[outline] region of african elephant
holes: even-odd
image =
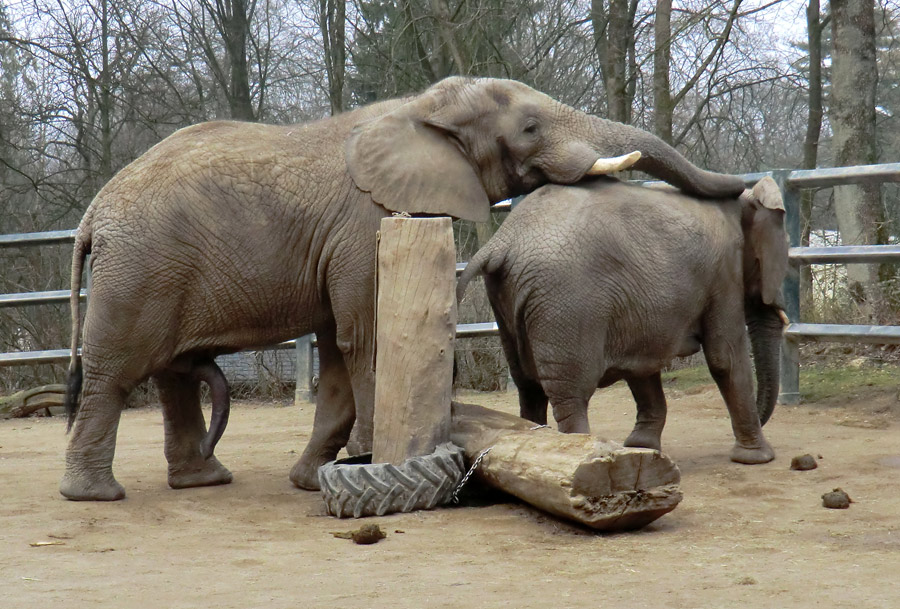
[[[315,331],[322,365],[312,438],[289,476],[296,486],[315,490],[317,466],[331,460],[345,444],[357,418],[361,442],[371,442],[374,389],[372,363],[375,242],[380,220],[395,211],[486,221],[490,204],[550,183],[570,183],[631,164],[696,195],[735,196],[743,186],[735,177],[700,170],[660,140],[640,130],[587,115],[515,81],[451,77],[417,95],[379,103],[316,122],[286,126],[220,121],[200,124],[175,132],[118,173],[94,198],[78,227],[72,267],[73,336],[67,407],[72,431],[60,493],[75,500],[118,500],[125,495],[112,470],[118,422],[125,397],[141,380],[153,377],[162,400],[169,485],[177,488],[230,482],[232,474],[213,456],[205,459],[200,448],[206,432],[198,396],[199,379],[188,371],[194,363],[253,346],[267,345]],[[84,318],[82,360],[76,358],[79,329],[77,294],[86,253],[91,252],[92,290]]]
[[[659,372],[675,357],[694,354],[702,347],[711,373],[726,402],[736,440],[730,459],[743,463],[764,463],[775,457],[760,428],[773,412],[779,385],[779,349],[785,315],[779,303],[779,289],[787,270],[788,252],[781,195],[771,177],[736,198],[709,202],[675,192],[627,184],[603,177],[570,186],[546,185],[524,199],[510,214],[493,238],[474,256],[460,277],[457,297],[461,299],[471,278],[482,272],[512,376],[519,390],[521,417],[546,425],[548,399],[560,431],[588,433],[587,405],[596,388],[625,379],[637,403],[636,425],[624,444],[660,450],[667,409]],[[758,386],[755,406],[747,328],[756,366]]]

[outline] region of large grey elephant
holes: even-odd
[[[73,305],[73,353],[67,402],[72,431],[60,491],[75,500],[117,500],[125,495],[112,470],[120,411],[127,395],[142,379],[154,378],[163,407],[168,481],[173,488],[229,483],[232,474],[210,453],[217,429],[207,433],[198,395],[200,379],[221,377],[209,362],[218,355],[316,332],[322,368],[312,437],[289,477],[298,488],[317,489],[316,470],[345,446],[356,419],[362,444],[371,441],[374,378],[372,367],[375,237],[381,219],[393,212],[448,215],[482,222],[488,218],[490,204],[549,183],[573,183],[587,176],[633,165],[689,192],[708,197],[736,195],[743,187],[737,178],[700,170],[658,139],[642,131],[589,116],[515,81],[452,77],[416,96],[383,102],[314,123],[284,126],[226,122],[205,123],[177,131],[117,174],[94,198],[77,231],[72,276],[74,305],[86,253],[91,252],[92,290],[84,321],[82,361],[75,360],[79,331],[78,307]]]
[[[702,200],[674,192],[621,183],[611,178],[599,178],[570,186],[547,185],[526,198],[512,212],[491,240],[474,256],[460,277],[457,297],[461,299],[471,278],[482,272],[512,376],[518,388],[522,417],[546,425],[548,399],[560,431],[588,433],[587,405],[596,388],[625,379],[637,403],[636,425],[624,444],[660,450],[667,409],[659,372],[674,358],[703,350],[710,370],[726,402],[736,440],[730,459],[743,463],[766,463],[775,457],[760,428],[773,412],[779,385],[779,349],[785,316],[777,298],[789,261],[781,195],[771,177],[736,198],[718,201]],[[756,367],[758,389],[755,403],[747,327]]]

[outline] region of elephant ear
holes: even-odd
[[[435,214],[482,222],[490,219],[490,201],[481,181],[458,141],[453,136],[455,119],[451,116],[453,108],[442,104],[435,91],[430,90],[390,113],[354,128],[346,144],[346,161],[351,176],[357,187],[370,193],[375,202],[392,211],[414,214]]]
[[[755,258],[759,265],[762,301],[768,305],[775,305],[788,268],[788,237],[784,226],[785,210],[781,194],[776,182],[770,177],[766,176],[756,184],[750,193],[745,192],[743,199],[749,194],[752,210],[752,219],[748,236]]]

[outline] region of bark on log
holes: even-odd
[[[534,429],[532,423],[518,417],[479,406],[452,402],[451,440],[463,448],[471,463],[486,447],[491,449],[475,472],[479,479],[554,515],[577,522],[598,530],[610,531],[640,528],[675,508],[682,498],[679,469],[667,456],[651,449],[629,448],[583,434],[563,434],[549,428]]]
[[[43,409],[58,406],[62,406],[65,392],[65,384],[51,384],[18,392],[7,397],[0,397],[0,418],[18,418],[25,417],[34,412]]]
[[[457,315],[455,295],[455,251],[451,218],[391,218],[382,219],[378,255],[376,335],[375,405],[373,443],[373,462],[400,464],[408,458],[432,453],[437,445],[449,441],[450,407],[455,330]]]

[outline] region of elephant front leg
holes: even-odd
[[[88,376],[85,381],[81,407],[75,420],[74,429],[66,453],[66,470],[60,485],[60,493],[70,500],[85,501],[113,501],[125,498],[125,489],[116,480],[113,474],[112,465],[115,451],[117,430],[124,401],[122,393],[116,389],[97,389],[97,382]]]
[[[336,344],[334,329],[317,332],[320,371],[315,413],[312,434],[305,450],[290,472],[290,481],[300,489],[319,490],[318,467],[335,459],[338,453],[347,443],[355,418],[354,398],[350,375],[341,353]]]
[[[742,324],[730,330],[723,327],[708,331],[707,335],[716,338],[704,341],[704,350],[710,371],[726,403],[730,415],[733,431],[736,441],[730,455],[731,461],[747,464],[759,464],[768,462],[774,459],[775,453],[763,434],[755,402],[747,335]]]
[[[225,484],[232,482],[232,473],[220,463],[214,455],[205,459],[201,453],[201,446],[206,436],[206,428],[200,404],[200,380],[190,374],[167,371],[155,375],[154,380],[158,389],[163,410],[165,433],[165,455],[168,462],[168,485],[174,489]]]
[[[661,450],[661,436],[665,423],[667,411],[665,396],[662,387],[660,374],[657,373],[648,377],[628,379],[627,383],[637,404],[637,413],[635,426],[623,444],[627,447],[638,447]]]

